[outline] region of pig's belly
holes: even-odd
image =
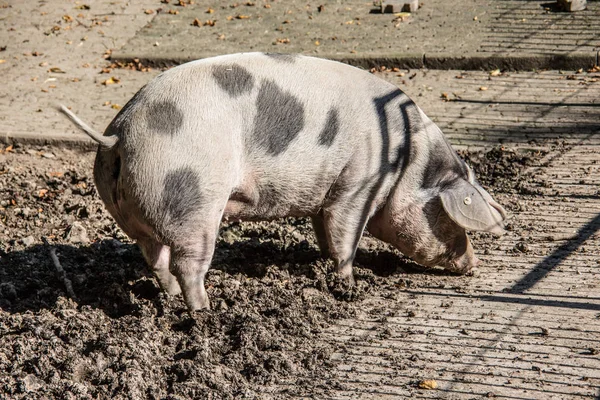
[[[322,207],[331,187],[331,182],[323,181],[321,182],[311,182],[311,185],[292,185],[288,186],[274,185],[259,185],[249,190],[235,190],[228,200],[223,215],[223,219],[256,220],[271,220],[290,216],[295,217],[305,217],[317,214]]]

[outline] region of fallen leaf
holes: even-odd
[[[484,91],[488,90],[488,88],[484,86],[480,86],[482,87],[479,87],[479,91]]]
[[[68,22],[72,22],[74,20],[73,17],[72,17],[68,15],[65,15],[61,18],[65,21]]]
[[[195,18],[192,23],[191,25],[193,26],[200,27],[202,26],[202,22],[197,18]]]
[[[143,12],[148,15],[153,14],[154,14],[154,10],[150,9],[147,9]]]
[[[11,145],[7,146],[4,150],[4,152],[12,152],[13,148],[13,145]]]
[[[286,38],[278,38],[277,40],[276,38],[276,43],[286,44],[290,43],[290,39]]]
[[[445,92],[442,92],[441,94],[441,98],[446,101],[449,101],[450,99],[449,94]]]
[[[237,14],[236,19],[249,19],[250,17],[251,16],[243,15],[238,15]]]
[[[103,85],[107,86],[113,84],[119,83],[120,81],[120,79],[116,77],[112,77],[102,82]]]
[[[178,10],[170,9],[168,12],[168,14],[176,15],[180,13],[179,12]]]
[[[214,14],[214,9],[210,8],[209,7],[206,11],[206,13],[212,14],[213,12]]]
[[[204,24],[204,26],[208,26],[206,25],[213,27],[211,26],[215,26],[216,22],[216,20],[207,20]]]
[[[86,4],[82,4],[82,5],[77,6],[74,8],[81,10],[89,10],[90,8],[90,6]]]
[[[432,390],[438,388],[438,385],[436,381],[434,380],[423,380],[419,382],[418,387],[422,389]]]
[[[235,18],[232,16],[228,16],[225,18],[229,21],[233,20]]]
[[[267,9],[270,9],[271,7],[271,5],[269,4],[265,4],[263,7]]]
[[[7,62],[5,61],[7,60],[1,59],[0,60],[0,64]]]
[[[36,193],[37,197],[41,198],[45,196],[48,193],[48,189],[41,189]]]
[[[320,43],[318,40],[313,43],[317,46],[321,45],[320,44]]]
[[[501,75],[501,73],[500,69],[496,69],[492,71],[488,74],[491,76],[495,77]]]
[[[114,109],[118,110],[122,108],[122,106],[118,104],[113,104],[112,103],[111,108]]]
[[[62,74],[66,73],[66,72],[62,70],[58,67],[51,67],[48,71],[48,72],[55,73],[62,73]]]

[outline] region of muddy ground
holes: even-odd
[[[337,319],[354,315],[368,296],[394,297],[401,290],[441,282],[449,275],[441,271],[424,270],[388,246],[367,236],[362,240],[355,268],[357,286],[350,290],[340,285],[332,274],[333,262],[320,258],[310,224],[305,220],[289,220],[262,223],[224,223],[206,285],[214,309],[189,315],[180,296],[170,297],[162,293],[146,267],[139,249],[120,231],[99,200],[92,179],[93,153],[45,147],[17,146],[5,149],[0,156],[0,372],[0,397],[19,399],[40,398],[170,398],[286,398],[292,395],[323,395],[336,384],[328,377],[333,349],[318,339],[320,332]],[[540,184],[520,175],[523,166],[539,164],[544,154],[498,147],[486,153],[462,153],[478,173],[482,182],[511,210],[519,206],[511,200],[511,195]],[[478,253],[494,246],[493,237],[481,233],[473,239]],[[294,388],[291,394],[275,389],[282,386]],[[54,263],[50,252],[55,251],[60,265]],[[457,284],[470,277],[454,277]]]

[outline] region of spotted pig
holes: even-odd
[[[469,230],[502,234],[505,210],[477,183],[472,171],[457,155],[440,130],[407,95],[392,84],[359,69],[333,61],[297,55],[250,53],[215,57],[187,63],[160,74],[140,90],[115,117],[102,137],[63,106],[62,111],[99,144],[93,172],[98,192],[118,225],[138,243],[161,285],[169,294],[182,293],[190,310],[210,307],[203,281],[212,259],[220,223],[223,219],[268,220],[289,216],[311,217],[320,250],[335,261],[337,272],[353,283],[352,265],[359,239],[365,229],[425,266],[438,266],[463,274],[479,263],[465,231]]]

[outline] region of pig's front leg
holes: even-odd
[[[145,238],[137,241],[146,260],[156,277],[162,289],[166,291],[170,295],[176,295],[182,292],[175,276],[169,272],[170,254],[170,249],[168,246],[164,245],[152,238]]]
[[[324,227],[327,237],[330,255],[336,264],[336,271],[350,284],[354,284],[354,280],[352,266],[358,244],[366,225],[367,216],[364,210],[355,199],[350,196],[344,199],[340,199],[323,210],[323,215]]]

